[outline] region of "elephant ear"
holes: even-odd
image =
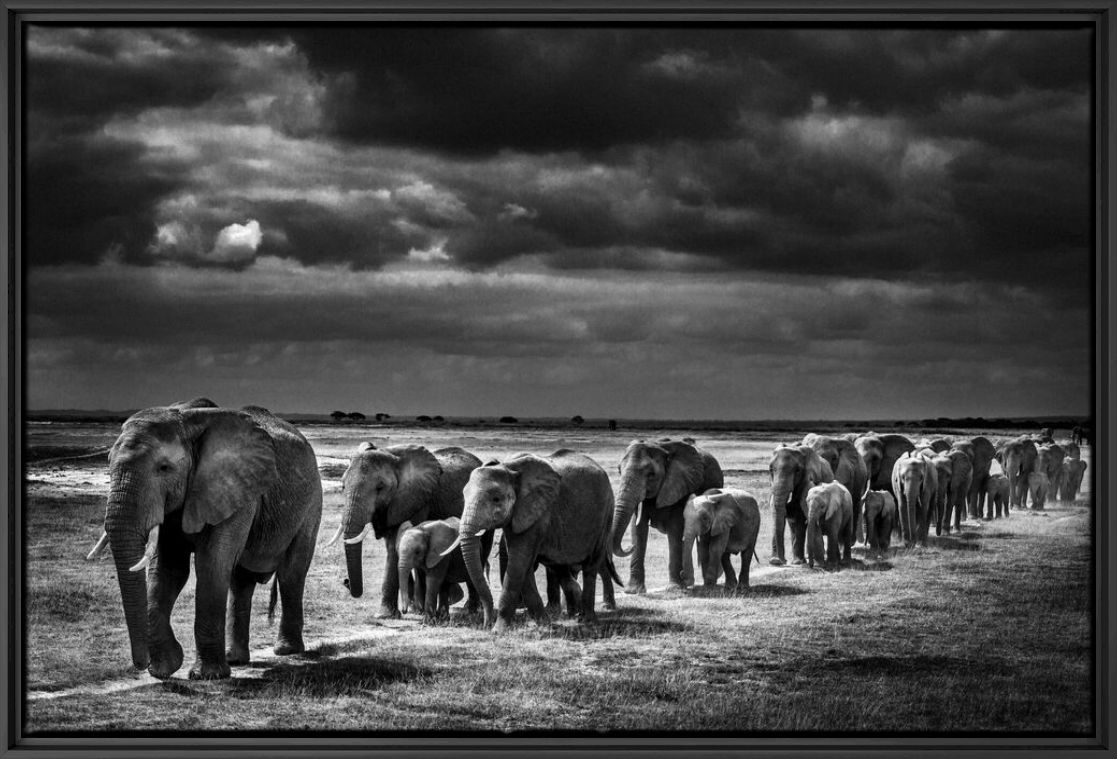
[[[431,569],[443,559],[442,555],[459,537],[459,531],[444,521],[436,521],[429,524],[427,531],[429,535],[429,542],[425,560],[426,568]]]
[[[522,454],[505,462],[505,466],[518,477],[517,496],[512,514],[511,529],[513,533],[521,533],[529,528],[550,511],[558,497],[561,477],[546,461],[529,454]]]
[[[239,509],[253,506],[278,478],[274,446],[270,436],[247,415],[237,411],[198,409],[182,414],[188,438],[193,440],[196,452],[194,469],[185,495],[182,526],[185,533],[198,533],[207,525],[219,524],[229,518]]]
[[[410,521],[406,521],[400,524],[396,534],[396,546],[398,551],[405,533],[414,526]]]
[[[701,487],[705,468],[701,455],[694,446],[680,441],[669,441],[658,444],[667,451],[669,457],[662,485],[656,499],[657,509],[672,506],[691,494],[695,493]]]
[[[732,528],[737,518],[737,510],[738,506],[734,498],[728,494],[722,494],[716,498],[716,508],[712,522],[710,534],[713,538],[719,536]]]
[[[397,458],[396,467],[397,484],[394,496],[387,510],[386,524],[391,525],[412,518],[432,501],[442,473],[441,463],[426,447],[419,445],[390,446],[387,450]]]
[[[369,450],[374,450],[375,446],[371,443],[366,441],[361,443],[358,447],[357,451],[358,453],[363,452]]]
[[[178,401],[170,405],[169,408],[181,410],[204,408],[218,408],[218,405],[210,399],[203,397],[199,397],[188,401]]]

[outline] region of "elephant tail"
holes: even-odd
[[[271,585],[267,617],[269,625],[274,623],[275,610],[278,600],[278,579],[277,576],[273,578]]]
[[[615,585],[623,588],[624,584],[617,571],[611,553],[606,553],[606,563],[611,577]]]

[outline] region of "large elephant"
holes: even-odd
[[[807,560],[804,555],[807,511],[806,492],[816,485],[833,481],[834,477],[831,467],[812,447],[804,445],[794,446],[781,446],[774,449],[769,467],[771,486],[771,499],[770,504],[773,516],[773,526],[771,564],[782,565],[786,563],[784,536],[785,521],[791,529],[793,564],[803,564]]]
[[[853,500],[853,519],[855,541],[863,538],[863,527],[861,523],[861,501],[868,488],[869,475],[867,466],[855,445],[848,440],[812,434],[807,434],[801,443],[810,446],[830,465],[835,481],[841,483],[850,493]]]
[[[1036,470],[1044,473],[1047,478],[1047,497],[1055,501],[1058,497],[1058,491],[1062,488],[1063,465],[1065,458],[1065,451],[1060,445],[1053,443],[1037,446]]]
[[[806,533],[808,564],[811,568],[817,563],[824,565],[828,568],[837,569],[840,563],[848,565],[851,560],[851,548],[854,540],[853,517],[853,499],[847,487],[836,481],[811,487],[806,494],[807,512],[807,526]],[[824,555],[822,542],[826,537],[826,550]]]
[[[650,525],[668,537],[668,589],[681,590],[684,586],[682,572],[682,536],[684,529],[683,511],[689,497],[725,485],[722,471],[718,462],[711,454],[689,442],[663,439],[653,443],[637,440],[630,443],[620,463],[620,490],[617,496],[612,526],[613,554],[622,557],[631,555],[629,579],[624,592],[631,594],[646,593],[644,562]],[[633,527],[633,547],[627,550],[622,548],[622,537],[638,505],[641,509]]]
[[[482,463],[476,456],[460,448],[452,447],[431,451],[420,445],[401,445],[379,448],[365,441],[358,448],[343,476],[342,485],[345,504],[342,522],[330,543],[344,535],[347,575],[345,583],[354,598],[363,595],[362,547],[364,539],[371,530],[376,538],[385,540],[387,554],[381,592],[381,606],[375,616],[379,618],[399,618],[398,598],[399,594],[396,541],[399,526],[408,521],[413,523],[462,515],[462,492],[470,473]]]
[[[715,587],[720,573],[723,569],[726,577],[725,590],[738,591],[749,587],[749,568],[754,555],[760,523],[759,507],[755,498],[747,491],[736,489],[712,489],[690,499],[684,509],[685,528],[683,538],[684,581],[688,584],[694,583],[692,550],[696,539],[698,544],[699,563],[703,576],[704,586]],[[734,572],[730,559],[734,553],[741,556],[741,569],[738,577]]]
[[[1067,458],[1063,463],[1062,491],[1060,495],[1062,500],[1073,501],[1076,497],[1080,488],[1087,466],[1086,462],[1076,458]]]
[[[475,599],[479,606],[479,597],[466,569],[458,542],[460,521],[456,516],[440,520],[428,520],[414,526],[406,522],[399,527],[397,540],[398,576],[402,609],[408,609],[413,602],[409,594],[409,575],[414,571],[419,577],[416,587],[423,589],[425,598],[422,604],[424,621],[431,622],[442,616],[448,616],[450,606],[462,598],[459,583],[466,583],[471,600]],[[494,532],[488,532],[481,538],[481,560],[487,561],[492,545]]]
[[[864,461],[868,472],[871,489],[892,491],[892,472],[895,462],[902,454],[914,452],[915,447],[911,440],[900,434],[884,434],[880,435],[870,432],[857,438],[854,444]]]
[[[534,572],[539,563],[562,573],[577,565],[582,571],[581,619],[593,621],[596,578],[609,572],[609,539],[614,502],[608,475],[593,459],[565,448],[543,458],[522,452],[502,463],[493,461],[472,471],[464,490],[465,503],[460,526],[460,544],[467,571],[481,597],[486,627],[493,626],[495,633],[505,630],[511,623],[522,593],[531,617],[540,622],[546,619],[545,609],[534,582]],[[508,558],[498,610],[499,618],[494,617],[493,599],[483,575],[480,537],[486,532],[502,527]]]
[[[866,537],[870,550],[878,559],[884,558],[889,550],[893,528],[897,519],[897,509],[895,501],[891,494],[886,491],[869,491],[866,495],[864,501],[864,514]]]
[[[1005,475],[1009,479],[1011,505],[1013,509],[1026,507],[1027,498],[1028,476],[1035,469],[1037,450],[1034,442],[1025,436],[1021,436],[1005,443],[1001,451],[1001,460]]]
[[[196,575],[194,635],[197,656],[188,676],[192,679],[229,678],[231,666],[249,663],[249,623],[254,587],[273,578],[271,608],[281,604],[281,617],[273,651],[280,656],[304,651],[302,593],[313,554],[322,510],[322,492],[315,454],[299,430],[260,407],[220,408],[206,398],[138,411],[126,420],[109,453],[110,490],[107,502],[104,535],[88,558],[94,558],[107,542],[113,553],[134,665],[159,678],[169,678],[183,663],[183,650],[169,624],[173,607],[188,578],[192,553]]]
[[[980,519],[982,512],[982,505],[986,491],[986,481],[989,476],[996,451],[994,444],[986,437],[978,435],[966,440],[955,441],[951,449],[961,451],[969,457],[971,465],[971,478],[966,501],[968,514],[971,518]]]
[[[893,468],[892,488],[895,493],[900,514],[901,534],[906,545],[925,545],[929,526],[929,514],[932,498],[937,488],[936,468],[930,458],[919,454],[905,453],[896,462]]]
[[[986,510],[985,519],[990,520],[1004,516],[1006,519],[1009,515],[1010,499],[1010,485],[1007,477],[1002,474],[991,474],[986,480],[985,490],[986,504]]]

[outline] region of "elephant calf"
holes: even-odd
[[[835,568],[841,563],[849,564],[851,560],[851,548],[854,541],[853,507],[851,494],[844,485],[835,481],[813,487],[806,493],[807,515],[806,535],[808,564],[811,568],[817,563],[824,564],[829,568]],[[826,540],[825,562],[823,558],[823,536]]]
[[[754,554],[760,523],[759,507],[755,498],[744,490],[714,488],[690,499],[684,508],[683,558],[683,578],[687,585],[693,585],[694,576],[692,548],[697,538],[699,561],[703,574],[704,584],[708,587],[715,586],[723,569],[726,577],[726,590],[738,592],[749,587],[749,567]],[[741,568],[739,577],[735,575],[730,558],[732,554],[741,554]]]
[[[1060,495],[1062,500],[1073,501],[1076,497],[1081,485],[1087,465],[1086,462],[1078,458],[1066,458],[1063,463],[1063,477],[1061,483],[1061,491]]]
[[[889,550],[892,532],[897,523],[898,513],[895,500],[889,492],[881,490],[867,492],[864,501],[864,506],[866,537],[870,550],[877,559],[883,559]]]
[[[990,520],[1002,517],[1002,512],[1005,518],[1009,517],[1010,485],[1008,478],[1002,474],[994,474],[987,478],[984,492],[987,498],[986,513],[985,519]]]
[[[460,521],[456,516],[440,520],[427,520],[413,527],[407,522],[401,524],[397,540],[398,575],[402,609],[410,609],[409,576],[413,570],[418,575],[417,588],[425,588],[425,598],[422,605],[424,622],[431,622],[441,617],[449,617],[449,607],[463,598],[459,584],[465,582],[469,590],[470,606],[475,609],[480,607],[479,597],[466,569],[458,541]],[[481,560],[486,562],[492,547],[493,533],[489,532],[481,538]]]

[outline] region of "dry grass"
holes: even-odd
[[[766,566],[771,522],[766,510],[750,594],[739,598],[714,594],[629,596],[618,593],[619,609],[584,627],[562,618],[543,628],[526,622],[501,638],[479,630],[467,618],[428,628],[408,619],[382,624],[373,621],[383,557],[380,544],[366,541],[366,596],[352,600],[342,586],[342,551],[320,548],[307,583],[307,654],[283,658],[271,656],[265,587],[255,595],[254,662],[227,681],[201,684],[183,679],[192,657],[193,583],[189,583],[176,609],[174,627],[188,654],[179,676],[163,682],[128,672],[127,639],[110,561],[89,565],[82,558],[99,533],[103,512],[104,477],[93,470],[89,477],[56,466],[29,473],[26,618],[27,728],[41,735],[107,730],[588,731],[677,730],[681,731],[1030,732],[1089,734],[1093,731],[1092,575],[1089,500],[1059,505],[1042,515],[1022,512],[874,563],[856,548],[854,566],[835,573]],[[769,489],[763,469],[750,459],[728,469],[727,486],[749,488],[764,503]],[[666,539],[654,531],[649,550],[648,585],[655,589],[665,582]],[[327,537],[339,518],[340,495],[329,487],[322,533]],[[594,452],[615,478],[618,450]]]

